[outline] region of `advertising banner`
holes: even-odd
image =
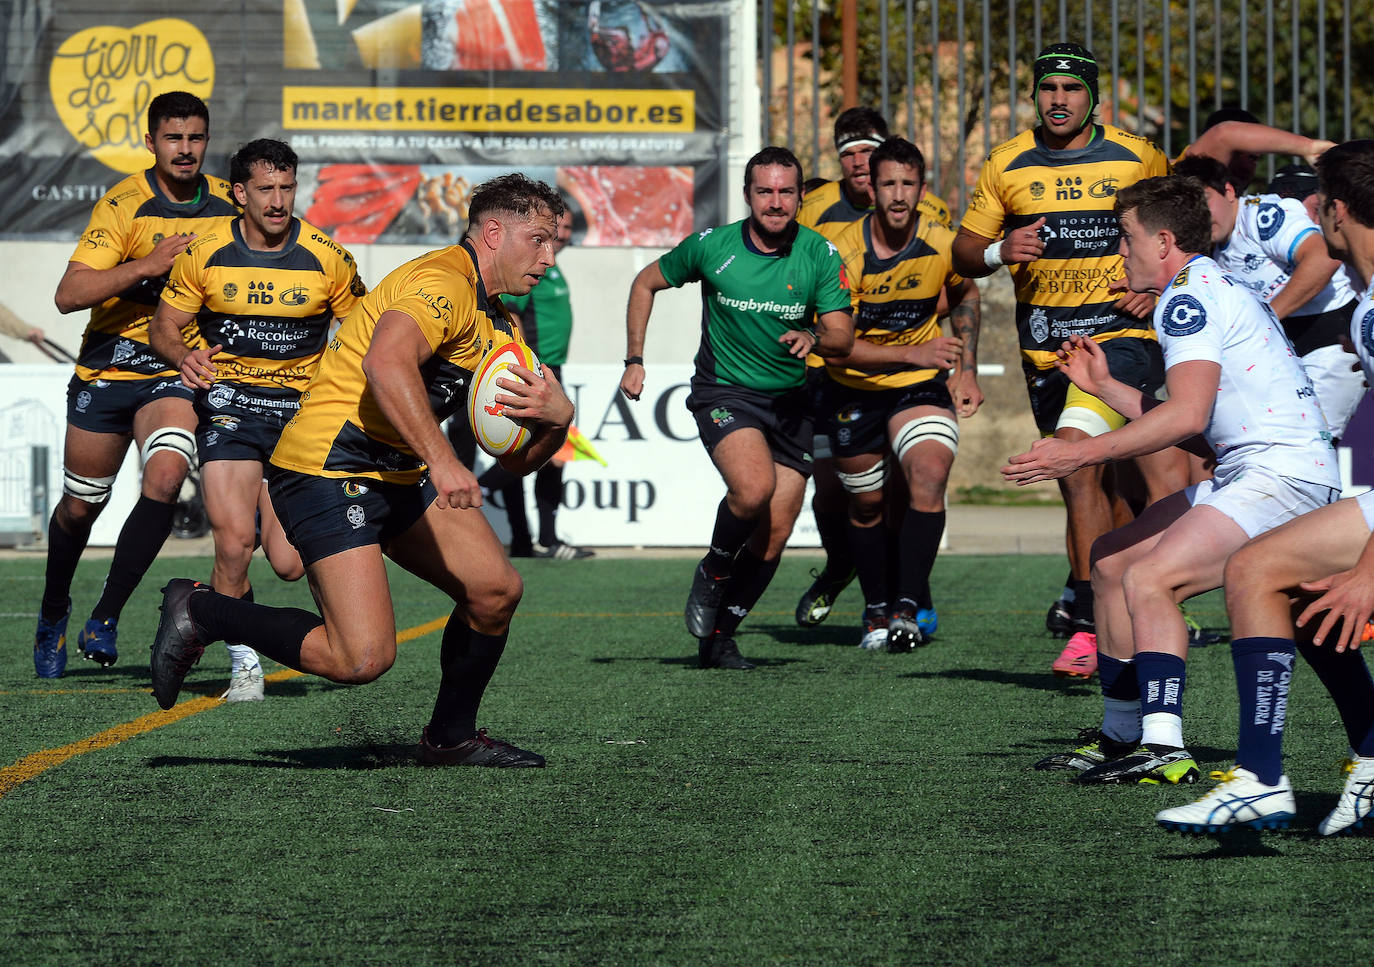
[[[286,139],[301,157],[297,213],[345,243],[445,244],[463,224],[472,187],[513,169],[560,186],[574,206],[574,240],[590,246],[670,246],[694,229],[722,222],[728,3],[640,0],[248,0],[189,8],[166,0],[12,0],[0,6],[5,34],[0,61],[0,238],[74,239],[86,224],[92,204],[118,180],[152,163],[143,143],[148,102],[160,92],[183,89],[204,98],[211,111],[211,145],[205,170],[226,175],[226,160],[240,144],[259,136]]]

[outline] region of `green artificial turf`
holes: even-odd
[[[1064,565],[1055,557],[942,557],[934,583],[941,624],[935,644],[908,656],[859,652],[856,588],[820,629],[798,630],[791,613],[815,558],[789,559],[738,639],[755,672],[699,671],[681,617],[691,560],[521,561],[526,595],[478,723],[549,758],[546,770],[423,769],[412,758],[437,683],[438,632],[401,644],[396,666],[375,684],[349,688],[302,676],[270,685],[266,703],[216,707],[48,769],[0,798],[0,963],[133,964],[280,963],[454,964],[1279,963],[1362,962],[1370,956],[1369,837],[1322,840],[1312,830],[1335,801],[1346,742],[1329,699],[1305,667],[1294,684],[1286,752],[1300,812],[1294,833],[1187,839],[1154,827],[1153,812],[1196,796],[1199,788],[1082,788],[1030,766],[1100,720],[1096,685],[1055,680],[1047,669],[1060,647],[1041,625]],[[120,663],[105,671],[75,657],[61,682],[37,682],[29,655],[43,560],[0,561],[0,767],[156,712],[145,669],[160,584],[170,576],[208,574],[206,559],[160,560],[120,620]],[[1228,648],[1196,649],[1189,660],[1185,732],[1203,769],[1225,768],[1234,749],[1236,706]],[[397,571],[392,577],[399,630],[443,617],[451,607],[436,591]],[[228,655],[215,645],[192,673],[182,701],[224,690]],[[310,606],[303,585],[283,585],[254,565],[259,602]],[[106,562],[82,563],[71,637],[95,599]],[[1204,625],[1225,625],[1216,593],[1191,608]]]

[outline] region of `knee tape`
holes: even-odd
[[[888,464],[886,457],[879,460],[871,469],[855,473],[838,472],[837,475],[845,491],[855,494],[878,491],[883,488],[887,476]]]
[[[1104,416],[1091,409],[1084,407],[1071,407],[1066,409],[1061,413],[1056,429],[1069,428],[1080,429],[1091,437],[1097,437],[1113,430],[1112,426]]]
[[[102,504],[109,498],[116,476],[112,475],[98,478],[88,478],[75,474],[64,468],[63,492],[73,497],[91,504]]]
[[[899,462],[915,446],[921,442],[930,441],[941,443],[957,456],[959,435],[958,425],[955,420],[942,416],[923,416],[912,420],[903,426],[893,439],[892,448]]]
[[[196,445],[193,433],[178,427],[164,427],[152,432],[146,440],[141,452],[142,459],[145,465],[153,453],[160,451],[171,451],[179,454],[186,460],[188,467],[194,467],[196,463]]]

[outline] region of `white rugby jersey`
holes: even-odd
[[[1303,204],[1295,199],[1285,199],[1275,194],[1246,195],[1240,199],[1235,225],[1227,243],[1213,251],[1214,258],[1225,271],[1267,304],[1288,283],[1298,246],[1313,232],[1320,234],[1320,229],[1310,218]],[[1356,297],[1345,270],[1342,266],[1329,283],[1308,302],[1291,313],[1293,317],[1314,315],[1345,306]]]
[[[1368,385],[1374,386],[1374,282],[1372,282],[1356,307],[1350,323],[1350,336],[1359,358]]]
[[[1278,474],[1339,489],[1340,479],[1331,436],[1310,381],[1271,309],[1250,296],[1209,257],[1197,255],[1180,271],[1161,295],[1153,314],[1167,369],[1186,361],[1205,360],[1221,364],[1219,391],[1204,436],[1217,452],[1216,478],[1223,484],[1247,466],[1263,466]]]

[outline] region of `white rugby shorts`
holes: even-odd
[[[1338,489],[1277,474],[1263,467],[1247,467],[1223,484],[1212,478],[1189,487],[1185,492],[1191,506],[1212,506],[1240,526],[1250,539],[1303,514],[1335,501],[1341,495]]]

